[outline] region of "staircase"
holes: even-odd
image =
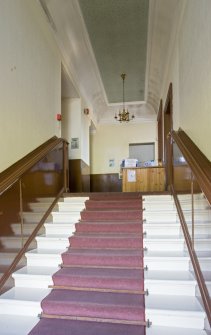
[[[144,237],[142,246],[141,240],[140,219],[141,207],[137,209],[137,199],[127,201],[126,211],[115,207],[116,212],[115,225],[112,214],[115,199],[107,201],[106,197],[97,202],[95,198],[66,198],[58,203],[58,207],[52,214],[52,219],[45,223],[45,234],[36,238],[37,248],[26,253],[27,265],[14,273],[15,287],[3,294],[0,298],[0,320],[1,334],[7,335],[11,334],[22,335],[28,334],[39,321],[38,315],[43,311],[45,316],[38,324],[42,332],[35,328],[30,334],[42,334],[63,335],[60,331],[62,323],[65,332],[71,323],[71,335],[139,334],[142,322],[149,319],[152,324],[146,331],[146,335],[204,335],[210,333],[203,330],[206,323],[206,316],[202,307],[197,285],[188,254],[172,197],[166,196],[144,196],[143,227]],[[196,246],[202,268],[206,272],[207,284],[211,291],[210,211],[206,207],[206,203],[203,197],[199,196],[197,200],[197,206],[198,215],[196,225],[196,233],[198,237]],[[82,305],[86,306],[92,304],[93,310],[84,320],[57,319],[59,314],[65,313],[61,301],[61,297],[69,303],[68,310],[77,317],[82,312]],[[101,327],[100,318],[105,320],[109,316],[112,300],[114,319],[130,319],[123,324],[106,323],[106,329]],[[39,199],[36,203],[30,205],[34,213],[44,206],[43,199]],[[182,201],[188,218],[190,209],[188,200],[184,194]],[[140,300],[145,300],[146,315],[145,320],[140,307]],[[26,227],[29,231],[34,219],[33,215],[27,219]],[[106,295],[105,309],[96,309]],[[140,261],[143,247],[148,249],[144,252],[144,264]],[[117,293],[119,298],[118,306],[125,306],[119,309],[115,306]],[[145,284],[141,286],[139,280],[144,274]],[[86,204],[87,210],[82,212],[80,221],[80,213]],[[134,215],[132,223],[130,215],[131,211]],[[148,270],[144,271],[142,266],[147,266]],[[148,290],[149,295],[144,295],[144,291]],[[97,322],[89,322],[95,317]],[[63,268],[58,267],[63,262]],[[107,216],[105,221],[105,214],[108,210]],[[77,305],[78,300],[83,303]],[[41,309],[40,301],[43,300]]]

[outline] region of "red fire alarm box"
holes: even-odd
[[[57,121],[61,121],[62,119],[62,115],[61,114],[57,114],[56,117]]]

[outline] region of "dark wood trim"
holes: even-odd
[[[61,144],[67,143],[64,139],[60,139],[55,136],[37,148],[20,160],[7,169],[1,173],[0,174],[0,194],[2,193],[22,176],[32,167],[44,157],[45,157],[47,153],[57,146],[57,145],[63,143]]]
[[[173,129],[173,87],[172,83],[170,83],[168,91],[164,109],[164,127],[163,131],[164,135],[164,163],[166,167],[166,188],[168,189],[172,183],[172,178],[173,174],[172,167],[172,158],[173,150],[171,141],[169,138],[169,136]]]
[[[206,286],[205,282],[200,266],[197,256],[192,246],[192,243],[188,228],[181,208],[180,203],[176,194],[173,186],[171,186],[171,189],[177,209],[180,220],[180,221],[185,239],[188,249],[191,260],[194,270],[194,271],[200,291],[207,317],[210,324],[211,326],[211,302],[208,290]]]
[[[63,187],[57,195],[55,199],[50,206],[40,221],[35,228],[32,233],[27,240],[24,245],[20,250],[11,264],[3,275],[0,280],[0,292],[1,290],[8,279],[16,268],[19,262],[28,249],[29,246],[36,236],[38,232],[45,222],[48,217],[55,206],[59,199],[62,195],[64,191],[64,189]]]
[[[163,103],[161,98],[158,112],[157,121],[157,127],[158,145],[158,160],[159,162],[163,162]]]
[[[122,190],[122,179],[119,179],[119,174],[117,173],[108,173],[106,174],[91,174],[90,176],[90,180],[91,192],[121,192]]]
[[[211,162],[207,158],[201,151],[184,131],[180,129],[177,132],[173,131],[172,134],[173,139],[176,143],[191,169],[199,185],[204,193],[210,204],[211,204]]]
[[[81,159],[73,159],[69,160],[69,186],[70,192],[89,192],[90,190],[90,167]]]

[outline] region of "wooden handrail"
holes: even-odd
[[[183,130],[176,131],[178,132],[172,131],[172,137],[178,146],[180,150],[187,162],[200,187],[201,188],[210,204],[211,204],[211,163],[206,157],[194,143]]]
[[[28,249],[29,246],[33,240],[36,236],[38,232],[42,226],[45,222],[47,218],[50,214],[52,210],[63,193],[64,192],[64,188],[63,187],[57,195],[55,199],[49,207],[45,214],[44,214],[42,218],[35,228],[32,233],[29,237],[24,245],[20,250],[11,264],[3,275],[0,280],[0,292],[1,290],[8,279],[11,275],[15,269],[17,265],[25,253]]]
[[[20,160],[7,169],[1,173],[0,174],[0,194],[1,194],[9,187],[15,182],[26,172],[33,166],[38,162],[50,151],[59,144],[62,143],[67,143],[66,140],[60,138],[60,139],[55,136],[37,148]]]

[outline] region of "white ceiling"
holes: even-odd
[[[62,61],[63,65],[62,74],[62,97],[74,97],[81,96],[84,100],[91,112],[92,119],[95,124],[115,122],[114,115],[122,106],[122,102],[109,104],[103,83],[102,77],[106,77],[106,73],[100,74],[99,69],[94,52],[96,48],[90,43],[91,38],[88,34],[84,19],[78,0],[39,0],[54,34],[62,55]],[[167,66],[171,55],[172,43],[176,29],[178,14],[181,4],[183,0],[149,0],[148,32],[147,35],[147,52],[145,74],[145,89],[144,100],[140,101],[130,101],[127,105],[130,112],[135,114],[135,120],[131,122],[139,122],[156,119],[156,115],[158,108]],[[107,71],[105,66],[102,71]],[[86,0],[91,2],[94,0]],[[129,21],[125,23],[129,25]]]

